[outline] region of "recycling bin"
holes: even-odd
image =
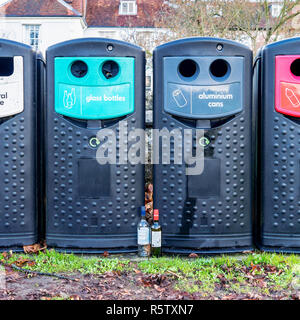
[[[159,209],[163,231],[163,244],[165,252],[185,253],[194,252],[231,252],[244,250],[252,247],[252,213],[253,183],[252,168],[253,164],[252,145],[252,51],[245,46],[229,40],[210,38],[188,38],[167,43],[156,48],[154,52],[154,130],[168,130],[170,137],[170,164],[164,164],[161,157],[154,165],[154,207]],[[174,136],[182,135],[181,148],[176,150],[184,150],[189,143],[197,158],[202,157],[203,170],[195,174],[187,174],[187,168],[191,165],[185,159],[179,163],[175,158],[176,154]],[[155,153],[163,154],[166,148],[164,140],[153,140]],[[192,138],[186,141],[184,136],[190,133]],[[197,156],[197,148],[203,151]],[[202,132],[199,137],[197,131]]]
[[[300,251],[300,222],[299,179],[300,171],[299,167],[300,161],[299,151],[300,119],[300,38],[294,38],[273,43],[262,48],[257,55],[255,66],[254,88],[256,112],[259,116],[258,127],[258,168],[257,173],[258,183],[258,222],[256,230],[256,239],[259,247],[267,250],[286,251]]]
[[[43,71],[43,63],[41,57],[29,46],[9,40],[0,39],[0,182],[1,186],[0,199],[0,247],[4,248],[35,244],[38,238],[38,219],[39,215],[37,193],[39,186],[37,174],[38,166],[37,146],[40,142],[37,127],[38,118],[42,107],[39,98],[40,93],[37,89],[37,81],[38,73]],[[41,68],[36,67],[42,63]]]
[[[47,67],[46,151],[46,239],[49,246],[68,249],[81,252],[85,250],[98,252],[109,250],[117,252],[137,250],[136,226],[139,218],[140,207],[144,205],[144,161],[129,161],[136,144],[134,130],[143,129],[145,120],[145,54],[141,48],[122,41],[97,38],[83,38],[60,43],[48,48],[46,55]],[[101,154],[101,148],[105,148],[105,144],[110,146],[107,150],[107,157],[116,154],[117,161],[106,161],[105,154]],[[145,152],[142,148],[139,155],[143,157]]]

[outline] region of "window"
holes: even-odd
[[[131,1],[127,1],[121,0],[120,3],[119,10],[119,14],[122,15],[136,15],[137,13],[137,6],[136,1],[132,0]]]
[[[283,6],[279,4],[272,4],[271,7],[271,15],[274,17],[279,17],[280,14]]]
[[[30,45],[35,49],[37,50],[39,48],[40,40],[40,25],[25,25],[25,43],[26,43]]]

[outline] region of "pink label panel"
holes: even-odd
[[[289,55],[285,56],[276,56],[275,61],[275,110],[278,112],[296,117],[300,117],[300,76],[294,75],[291,71],[291,65],[295,60],[300,59],[300,55]]]

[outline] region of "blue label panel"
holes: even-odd
[[[164,57],[163,62],[163,80],[164,86],[163,93],[164,97],[163,104],[164,110],[169,113],[180,117],[194,119],[214,119],[224,117],[238,113],[242,111],[244,106],[244,94],[243,90],[244,68],[244,58],[236,56],[180,56],[176,57]],[[227,67],[225,74],[219,77],[213,75],[211,71],[211,67],[217,60],[223,60]],[[195,74],[187,77],[182,74],[186,67],[180,70],[181,63],[185,60],[192,60],[196,66]]]
[[[81,119],[110,119],[120,117],[134,112],[134,58],[121,57],[117,58],[67,57],[69,58],[55,58],[55,111],[60,114],[71,117]],[[114,77],[108,79],[103,75],[101,67],[107,61],[114,61],[118,64],[119,70],[118,74]],[[83,61],[87,66],[87,71],[86,75],[80,78],[75,77],[71,71],[72,63],[78,60]]]
[[[236,113],[242,111],[242,103],[241,86],[239,82],[221,85],[184,85],[173,83],[168,83],[167,88],[167,95],[166,104],[164,108],[166,112],[176,115],[191,118],[205,117],[210,118],[215,118],[220,116],[224,116]]]

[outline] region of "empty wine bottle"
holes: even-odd
[[[153,219],[154,221],[152,226],[151,227],[151,255],[156,257],[161,256],[162,251],[161,249],[161,245],[162,229],[159,223],[159,210],[157,209],[154,210]]]
[[[145,207],[141,207],[141,219],[137,227],[138,248],[138,255],[142,257],[146,257],[150,256],[150,227],[147,221],[146,220],[146,212]]]

